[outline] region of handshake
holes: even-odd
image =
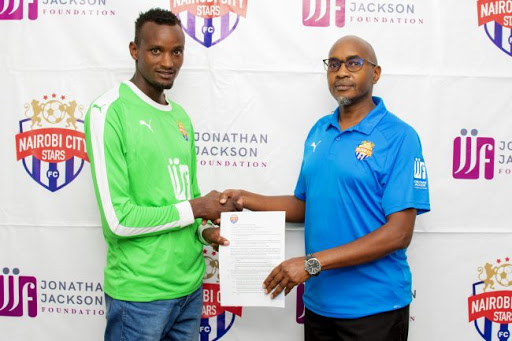
[[[200,228],[201,234],[204,240],[211,245],[214,249],[218,249],[218,245],[229,245],[229,241],[220,235],[219,229],[205,224],[209,220],[218,225],[220,224],[220,216],[222,212],[242,211],[244,207],[243,205],[242,190],[227,190],[221,193],[214,190],[209,193],[205,196],[190,200],[191,207],[195,218],[202,218],[203,220],[202,227]]]
[[[209,193],[205,196],[190,200],[191,207],[195,218],[201,218],[206,221],[209,220],[217,224],[220,222],[220,214],[223,212],[243,211],[243,205],[242,190],[227,190],[221,193],[214,190]]]

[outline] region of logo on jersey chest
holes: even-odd
[[[362,141],[359,145],[355,150],[355,154],[357,159],[359,160],[363,160],[373,155],[373,148],[375,145],[373,142],[369,141]]]
[[[178,129],[182,135],[186,142],[187,141],[189,140],[188,135],[188,133],[185,128],[182,122],[178,121]]]

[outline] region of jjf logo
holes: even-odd
[[[426,180],[427,178],[425,162],[421,159],[419,158],[415,158],[414,169],[414,178],[420,180]]]
[[[25,118],[19,122],[19,133],[15,136],[17,161],[21,160],[26,171],[37,183],[52,192],[59,190],[73,181],[80,173],[84,165],[84,161],[89,162],[85,147],[85,135],[83,131],[83,120],[79,120],[83,115],[83,106],[77,104],[76,100],[68,101],[64,95],[58,97],[55,93],[50,96],[43,96],[43,101],[35,99],[25,105]]]
[[[417,189],[428,189],[427,171],[425,163],[421,158],[415,158],[414,165],[414,188]]]
[[[471,130],[471,136],[467,136],[469,132],[465,129],[461,129],[461,136],[455,138],[453,145],[453,165],[452,174],[455,179],[479,179],[482,174],[486,180],[493,179],[494,175],[495,143],[494,139],[489,137],[476,137],[478,134],[478,130],[474,129]]]
[[[510,258],[506,257],[504,261],[497,259],[495,264],[487,263],[485,265],[478,267],[478,282],[473,283],[472,295],[468,299],[468,316],[469,322],[473,322],[477,332],[485,341],[507,341],[511,333],[509,326],[512,321],[512,290],[505,290],[512,285],[512,264],[510,264]]]
[[[204,247],[203,252],[206,265],[205,275],[203,279],[203,305],[201,322],[200,327],[200,341],[215,341],[220,339],[227,334],[230,329],[233,325],[237,316],[242,316],[242,307],[229,307],[221,306],[220,301],[219,268],[218,254],[210,247]]]
[[[36,20],[38,17],[38,0],[0,0],[0,20],[22,20],[25,15],[31,20]]]
[[[485,31],[490,40],[499,48],[510,56],[512,56],[512,3],[508,0],[477,0],[478,18],[478,25],[480,26],[484,25]]]
[[[241,17],[246,17],[247,7],[248,0],[213,0],[199,1],[177,0],[171,0],[171,10],[179,16],[184,30],[189,36],[207,48],[217,44],[229,36],[236,28]]]
[[[0,274],[0,316],[18,317],[25,316],[33,317],[37,316],[37,282],[35,277],[29,276],[20,276],[20,271],[16,268],[12,269],[12,273],[8,268],[4,268]]]
[[[322,27],[327,27],[331,26],[331,20],[338,27],[345,27],[345,0],[303,0],[303,25],[307,26]],[[331,11],[331,3],[333,8]]]
[[[175,198],[181,201],[188,200],[192,199],[191,192],[190,178],[189,167],[186,165],[181,165],[178,157],[173,159],[169,159],[168,169],[170,176],[171,181],[175,194]]]

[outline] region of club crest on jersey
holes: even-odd
[[[187,141],[189,140],[187,131],[186,130],[182,122],[178,122],[178,128],[185,140]]]
[[[49,96],[45,95],[41,99],[35,99],[24,105],[26,118],[19,121],[19,133],[15,135],[16,143],[16,153],[17,161],[21,160],[26,172],[40,185],[52,192],[59,190],[73,181],[80,173],[84,165],[84,161],[89,162],[85,146],[85,135],[83,131],[83,105],[78,105],[75,100],[68,101],[64,95],[59,96],[55,93]]]
[[[372,142],[368,141],[362,141],[359,146],[355,149],[355,154],[357,159],[359,160],[363,160],[367,158],[372,156],[373,152],[373,147],[376,145]]]
[[[247,7],[248,0],[171,0],[171,11],[177,14],[180,19],[183,30],[192,38],[204,46],[208,48],[220,42],[229,36],[236,28],[241,17],[246,17]]]

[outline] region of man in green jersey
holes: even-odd
[[[205,264],[202,254],[203,244],[227,245],[228,241],[220,236],[217,228],[205,228],[200,221],[218,219],[221,211],[235,211],[234,204],[219,205],[220,192],[212,192],[201,198],[196,176],[196,161],[193,126],[184,109],[165,96],[164,89],[170,89],[182,65],[185,39],[179,19],[170,11],[153,9],[141,14],[135,24],[135,40],[129,44],[130,53],[135,62],[135,72],[132,78],[107,92],[92,103],[86,116],[85,127],[87,146],[104,235],[108,248],[104,279],[107,323],[104,340],[197,340],[202,306],[201,287]]]

